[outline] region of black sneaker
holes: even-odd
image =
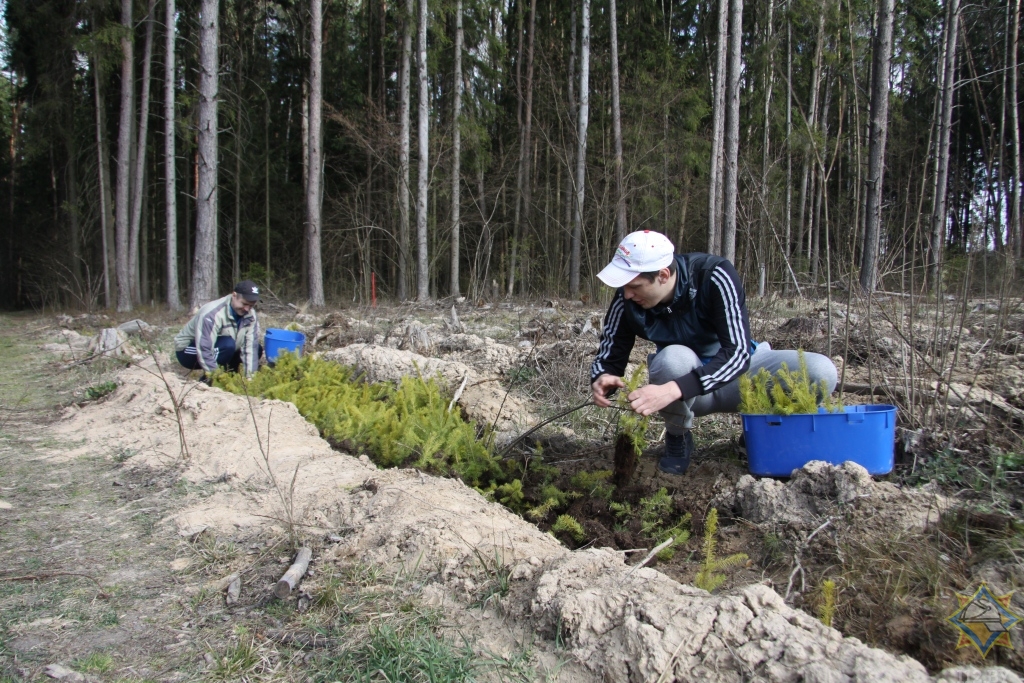
[[[668,474],[681,475],[686,472],[690,464],[692,454],[694,450],[694,444],[691,432],[687,430],[683,435],[674,435],[666,432],[664,453],[659,460],[658,467],[660,471]]]

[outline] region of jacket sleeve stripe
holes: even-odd
[[[614,344],[614,339],[618,331],[625,308],[625,301],[621,294],[617,294],[606,317],[607,323],[603,331],[603,338],[591,369],[591,380],[596,379],[596,377],[605,372],[603,361],[609,357]]]
[[[719,290],[725,305],[725,313],[731,342],[735,345],[733,355],[715,373],[701,377],[702,384],[705,390],[710,389],[713,385],[730,381],[737,375],[749,356],[748,344],[746,340],[742,320],[742,314],[734,284],[728,274],[717,267],[710,278]]]
[[[198,332],[196,341],[197,355],[204,370],[208,371],[212,371],[217,368],[217,350],[215,347],[215,334],[214,330],[217,313],[217,309],[213,308],[204,314],[199,321],[201,329]]]

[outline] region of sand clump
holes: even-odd
[[[788,482],[744,475],[729,489],[717,497],[715,505],[753,523],[796,531],[810,532],[824,522],[828,517],[855,512],[862,516],[869,516],[884,509],[887,522],[894,522],[903,528],[921,530],[938,520],[939,512],[947,506],[945,498],[927,489],[902,489],[890,483],[874,481],[862,465],[849,461],[837,466],[819,461],[813,461],[794,472]]]
[[[928,674],[917,661],[888,654],[828,628],[809,615],[788,606],[772,589],[758,584],[718,596],[675,582],[652,568],[630,569],[620,553],[601,548],[570,552],[549,535],[456,480],[438,478],[410,470],[379,470],[365,457],[334,452],[291,404],[236,396],[189,381],[174,371],[159,372],[152,358],[121,372],[118,389],[105,399],[67,410],[55,430],[78,445],[62,453],[65,458],[100,452],[132,469],[169,471],[203,488],[203,495],[186,497],[183,509],[161,521],[189,534],[202,527],[233,534],[282,526],[290,517],[305,534],[331,533],[341,538],[319,562],[358,560],[417,572],[433,593],[468,602],[492,578],[498,565],[510,568],[512,590],[501,600],[504,611],[548,637],[560,637],[567,650],[600,680],[631,681],[666,681],[741,681],[753,677],[768,681],[928,681]],[[355,345],[330,357],[355,363],[379,380],[409,370],[394,359],[432,373],[461,382],[469,368],[448,360],[436,365],[411,352],[385,354],[367,345]],[[795,500],[813,497],[818,489],[796,477],[790,493],[777,491],[776,482],[741,481],[733,501],[769,519]],[[808,481],[831,477],[829,495],[838,502],[860,499],[870,484],[849,467],[841,474],[807,473]],[[1010,671],[965,669],[940,680],[1019,681]],[[179,405],[189,456],[182,452],[171,393]],[[295,477],[294,495],[283,497],[279,483]],[[752,502],[755,496],[781,495],[777,502]]]

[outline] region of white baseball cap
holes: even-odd
[[[641,273],[657,271],[670,265],[673,261],[675,248],[672,242],[663,234],[648,230],[630,233],[619,244],[612,260],[597,276],[604,284],[616,289],[629,283]]]

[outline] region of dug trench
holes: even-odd
[[[875,482],[857,467],[807,467],[787,482],[750,478],[734,443],[735,427],[728,418],[705,421],[697,433],[701,455],[685,478],[657,474],[651,449],[641,455],[630,478],[620,450],[620,474],[614,479],[614,421],[589,408],[508,456],[521,473],[521,491],[500,505],[460,482],[409,469],[378,469],[364,453],[334,451],[291,404],[227,394],[174,373],[162,355],[138,353],[108,396],[38,417],[57,443],[44,444],[45,460],[76,475],[83,463],[123,485],[126,500],[138,494],[154,546],[145,546],[137,562],[154,568],[153,585],[174,584],[162,619],[188,632],[179,654],[164,656],[138,676],[166,680],[230,676],[232,662],[245,659],[254,677],[335,680],[340,670],[355,671],[360,650],[344,643],[373,641],[372,611],[341,589],[365,591],[378,571],[390,578],[378,601],[398,613],[442,611],[449,618],[413,624],[443,639],[459,632],[474,644],[475,678],[573,680],[927,680],[930,671],[942,680],[1018,680],[1007,668],[1021,670],[1015,653],[997,648],[986,663],[968,649],[955,650],[956,636],[941,620],[956,606],[954,590],[968,590],[979,577],[1007,591],[1017,582],[1015,520],[958,506],[939,487],[907,487],[897,478]],[[529,366],[571,359],[578,345],[556,340],[541,350],[536,336],[529,350],[458,332],[430,336],[432,323],[377,330],[364,319],[300,320],[311,337],[343,320],[348,329],[322,355],[360,371],[372,383],[417,373],[448,378],[467,415],[511,437],[539,419],[535,393],[507,389]],[[23,640],[42,629],[80,633],[83,620],[53,627],[42,617],[12,620],[5,632],[4,666],[15,676],[38,676],[42,651],[85,662],[88,648]],[[721,512],[718,556],[749,555],[713,594],[691,587],[703,563],[704,521],[713,507]],[[314,548],[313,574],[290,601],[269,600],[267,590],[298,543]],[[832,630],[818,621],[821,582],[830,577],[839,585]],[[203,586],[236,571],[243,587],[234,606]],[[668,532],[678,543],[643,567],[635,565]],[[131,678],[132,655],[119,655],[104,672]],[[31,589],[4,593],[5,609],[24,604]],[[602,438],[580,438],[589,424],[606,419]],[[101,586],[136,580],[96,572]],[[22,569],[27,559],[4,548],[11,568]],[[36,334],[52,339],[57,329],[42,324]],[[33,588],[61,581],[47,574]],[[543,510],[554,491],[565,497]],[[16,446],[7,461],[25,454]]]

